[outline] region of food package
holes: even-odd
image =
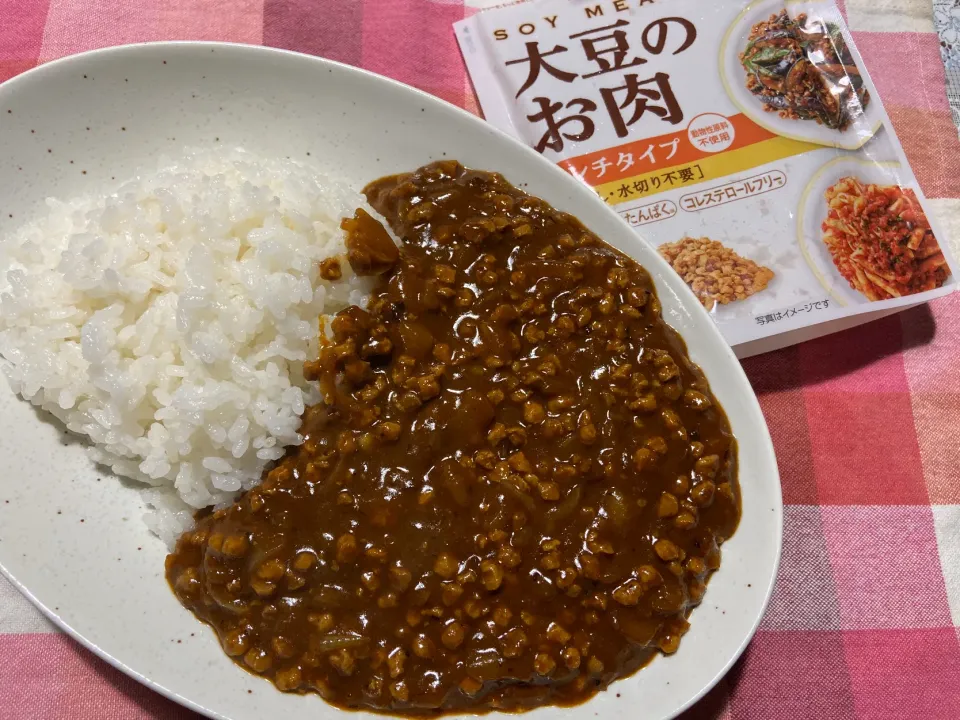
[[[454,27],[485,117],[590,187],[667,260],[708,311],[741,357],[824,334],[940,296],[956,289],[948,245],[925,207],[925,200],[845,23],[833,1],[735,0],[532,0],[481,11]]]

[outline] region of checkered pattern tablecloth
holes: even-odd
[[[745,365],[770,425],[780,464],[786,506],[784,555],[776,593],[759,632],[741,661],[689,717],[772,720],[895,719],[958,720],[960,714],[960,296],[956,296],[834,336],[749,360]],[[320,55],[388,75],[475,111],[476,107],[450,25],[487,0],[0,0],[0,81],[54,58],[97,47],[159,39],[212,39],[270,45]],[[950,117],[930,0],[845,0],[850,25],[918,177],[955,247],[960,239],[960,143]],[[120,674],[57,631],[0,578],[0,719],[122,720],[196,717]]]

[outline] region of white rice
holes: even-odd
[[[189,151],[128,183],[109,196],[85,197],[66,202],[48,200],[49,214],[0,245],[0,292],[0,349],[13,390],[91,441],[91,458],[121,475],[149,484],[147,524],[168,544],[192,524],[192,510],[230,502],[239,492],[258,483],[265,467],[302,439],[297,432],[304,405],[318,400],[302,376],[301,362],[316,355],[319,317],[363,300],[370,284],[352,275],[344,260],[342,281],[330,284],[319,277],[318,261],[345,253],[339,219],[364,203],[359,194],[294,162],[260,159],[243,150]]]

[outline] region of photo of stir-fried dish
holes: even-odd
[[[843,131],[868,107],[871,98],[838,25],[809,19],[805,13],[792,18],[784,10],[752,26],[747,46],[740,55],[740,61],[747,74],[746,87],[763,103],[765,111],[778,113],[781,118],[811,120],[832,129]]]
[[[822,227],[824,241],[840,274],[848,281],[851,287],[873,301],[905,296],[941,287],[950,275],[949,267],[913,189],[864,183],[849,175],[827,189],[825,195],[829,210]]]

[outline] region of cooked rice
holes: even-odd
[[[0,245],[0,349],[13,390],[61,420],[70,431],[88,437],[92,459],[119,474],[147,484],[148,526],[168,543],[192,523],[192,510],[230,502],[240,491],[257,484],[265,467],[302,439],[297,431],[304,406],[317,399],[302,375],[301,362],[315,356],[319,317],[363,300],[370,284],[352,275],[345,261],[343,279],[331,284],[319,278],[318,261],[345,253],[339,219],[364,201],[347,187],[294,162],[262,159],[243,150],[190,151],[129,182],[110,195],[83,197],[66,202],[49,199],[47,215]]]

